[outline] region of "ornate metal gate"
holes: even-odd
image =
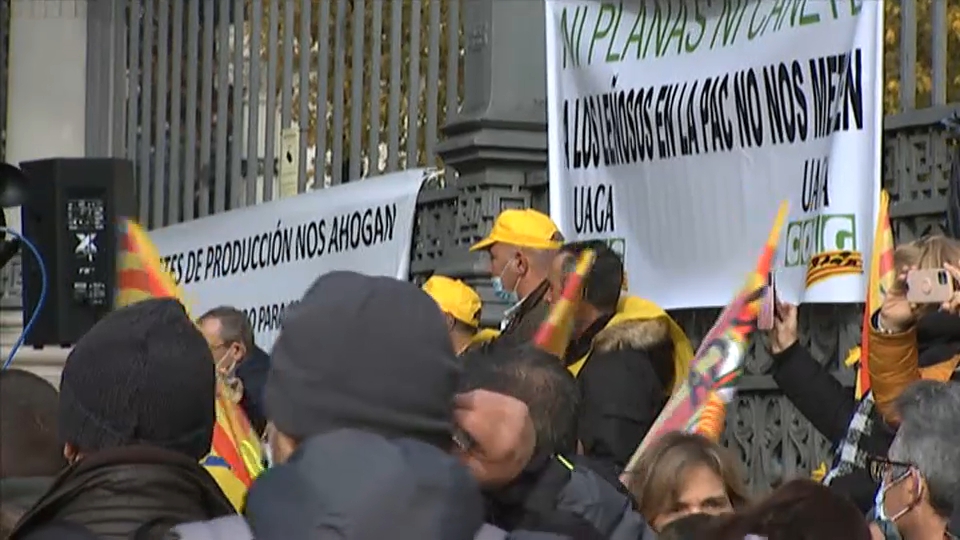
[[[141,220],[154,228],[286,195],[365,178],[406,167],[444,165],[448,173],[422,192],[412,255],[412,278],[421,280],[436,270],[475,283],[489,304],[484,318],[494,320],[499,310],[477,260],[464,249],[486,232],[501,209],[520,206],[547,207],[544,60],[544,20],[541,3],[488,0],[328,0],[100,0],[89,3],[88,92],[88,155],[122,155],[136,162]],[[884,185],[893,195],[897,235],[907,239],[941,227],[950,143],[937,123],[960,103],[960,34],[946,23],[960,18],[960,0],[885,0],[887,25]],[[828,456],[826,443],[781,395],[769,375],[771,360],[756,343],[748,360],[748,373],[724,438],[748,463],[751,482],[760,489],[789,476],[806,474]],[[860,307],[823,305],[801,308],[803,341],[848,384],[853,378],[839,363],[858,340]],[[675,313],[694,341],[713,323],[717,310],[689,310]]]

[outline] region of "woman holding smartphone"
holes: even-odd
[[[920,379],[951,380],[960,361],[960,317],[937,308],[960,307],[960,294],[953,294],[944,302],[941,298],[941,276],[944,270],[955,275],[954,280],[960,283],[960,269],[948,265],[949,261],[960,261],[960,241],[940,236],[933,236],[898,246],[894,254],[894,267],[904,269],[895,285],[887,294],[881,308],[871,319],[868,366],[873,392],[860,402],[832,376],[826,366],[816,361],[798,339],[797,307],[776,302],[773,328],[768,334],[769,349],[774,359],[773,377],[788,398],[798,409],[831,443],[838,458],[824,481],[834,489],[846,493],[865,512],[871,508],[878,485],[864,465],[865,455],[885,455],[895,432],[896,417],[892,403],[908,385]],[[921,285],[926,279],[931,287],[914,287],[914,295],[909,295],[908,281]],[[925,302],[916,302],[918,293],[924,296]]]
[[[931,236],[896,247],[894,265],[901,271],[894,286],[886,294],[880,309],[871,318],[868,367],[873,394],[878,410],[887,422],[896,425],[897,418],[893,403],[906,387],[920,379],[944,381],[955,378],[960,358],[960,318],[949,311],[951,297],[956,286],[950,273],[958,271],[953,265],[960,263],[960,241],[942,236]]]

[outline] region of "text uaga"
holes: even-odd
[[[595,185],[576,186],[573,191],[574,224],[577,235],[608,235],[615,232],[614,189],[612,184],[599,184]]]

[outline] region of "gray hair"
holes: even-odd
[[[960,485],[960,384],[934,381],[918,381],[906,389],[895,402],[901,421],[900,426],[888,453],[890,460],[912,464],[919,469],[927,484],[929,501],[935,512],[942,517],[949,518],[954,508],[958,507],[957,490]]]
[[[226,343],[242,343],[250,353],[254,346],[254,340],[252,326],[247,316],[240,310],[231,306],[218,306],[204,313],[200,318],[201,321],[213,318],[219,321],[221,325],[220,330],[220,338]]]

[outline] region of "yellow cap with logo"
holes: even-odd
[[[482,303],[479,295],[469,286],[462,281],[443,276],[435,275],[428,279],[421,289],[433,298],[443,312],[463,323],[475,328],[479,326]]]
[[[547,215],[532,209],[509,209],[501,212],[496,219],[489,235],[472,246],[469,251],[485,250],[496,243],[503,243],[521,247],[537,249],[558,249],[562,244],[562,237],[557,227]]]

